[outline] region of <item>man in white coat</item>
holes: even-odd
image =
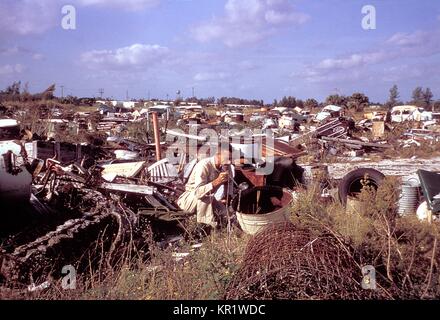
[[[222,166],[230,164],[231,160],[232,150],[230,146],[226,148],[220,148],[213,157],[209,157],[199,161],[194,167],[185,187],[185,192],[179,198],[177,203],[182,210],[190,212],[196,213],[198,223],[209,225],[215,228],[218,224],[218,216],[226,213],[226,206],[214,198],[214,192],[222,185],[228,182],[229,176],[228,172],[221,172]]]

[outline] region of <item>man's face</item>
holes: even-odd
[[[228,149],[226,150],[222,150],[219,157],[220,165],[224,165],[232,163],[231,162],[231,155]]]

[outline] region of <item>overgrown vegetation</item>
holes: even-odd
[[[432,298],[438,297],[440,292],[440,252],[438,244],[440,237],[438,225],[419,222],[415,216],[398,217],[397,210],[398,191],[396,188],[397,182],[393,179],[387,177],[376,193],[364,188],[358,200],[360,204],[357,211],[348,212],[337,202],[325,206],[314,194],[306,192],[295,205],[293,218],[295,225],[302,226],[319,232],[328,231],[345,240],[352,248],[355,259],[361,266],[372,265],[376,268],[377,282],[385,297],[396,299],[409,299]]]
[[[322,201],[313,188],[300,191],[292,210],[293,230],[306,230],[309,238],[331,235],[349,249],[350,257],[358,267],[372,265],[376,271],[378,290],[370,295],[349,294],[345,291],[345,296],[388,299],[430,299],[440,296],[440,251],[438,242],[440,235],[438,225],[419,222],[415,216],[398,217],[396,207],[398,197],[397,182],[387,177],[376,193],[365,187],[358,199],[361,204],[356,210],[347,210],[337,201]],[[231,284],[243,266],[246,247],[251,238],[237,229],[233,229],[233,233],[228,235],[226,231],[215,232],[204,238],[202,248],[193,248],[193,240],[182,241],[177,248],[159,249],[153,242],[149,243],[151,257],[148,261],[138,258],[126,259],[118,268],[97,270],[79,276],[77,290],[60,290],[60,280],[48,289],[34,293],[17,293],[15,297],[38,299],[219,299],[225,297]],[[266,293],[270,296],[295,298],[281,276],[276,284],[270,288],[287,291]],[[314,298],[339,298],[327,292],[321,295],[318,287],[312,294]],[[190,253],[180,261],[172,254],[177,251]],[[359,267],[355,273],[358,277],[357,282],[363,278]],[[9,292],[6,297],[10,298],[15,296]]]
[[[223,232],[217,232],[207,237],[200,248],[192,248],[189,242],[181,242],[178,247],[178,252],[188,252],[189,256],[179,260],[175,254],[176,247],[161,249],[150,242],[150,258],[148,262],[139,257],[126,258],[122,264],[111,269],[104,267],[78,276],[76,290],[61,290],[61,280],[55,282],[46,290],[33,293],[26,293],[26,291],[11,291],[0,293],[0,298],[53,299],[132,299],[139,300],[189,299],[193,300],[210,299],[221,299],[229,282],[240,265],[243,252],[247,242],[247,236],[237,232],[230,236]]]

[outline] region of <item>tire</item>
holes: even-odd
[[[338,188],[339,196],[341,202],[345,207],[348,196],[361,192],[362,186],[361,182],[367,174],[367,184],[373,186],[376,190],[380,186],[383,181],[385,177],[382,173],[374,169],[368,168],[360,168],[350,172],[346,175],[343,178],[339,184]]]

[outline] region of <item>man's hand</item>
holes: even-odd
[[[272,205],[274,205],[276,207],[282,207],[282,201],[276,197],[272,197],[270,198]]]
[[[221,172],[218,177],[214,180],[212,182],[213,187],[215,188],[227,182],[229,178],[229,173],[227,172]]]

